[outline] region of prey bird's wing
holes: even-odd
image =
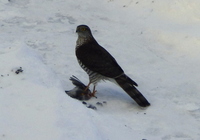
[[[70,77],[70,79],[75,86],[81,88],[81,89],[85,89],[86,87],[78,78],[73,75],[74,76]]]

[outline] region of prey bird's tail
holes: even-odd
[[[137,83],[132,80],[132,79],[127,76],[127,75],[124,74],[116,78],[115,79],[118,84],[131,98],[135,100],[138,105],[142,107],[146,107],[150,105],[150,104],[144,96],[139,92],[135,86],[137,86]]]

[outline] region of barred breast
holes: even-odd
[[[91,69],[88,69],[78,58],[78,62],[82,69],[88,74],[90,82],[94,84],[95,85],[101,80],[105,80],[108,79],[104,76],[102,76],[102,75],[90,70]],[[79,36],[76,42],[76,50],[78,50],[81,45],[86,44],[84,43],[90,40],[90,38],[86,38]]]
[[[103,80],[105,80],[108,79],[104,76],[102,76],[102,75],[92,71],[85,66],[79,59],[78,62],[82,69],[88,74],[90,82],[94,84],[95,86],[99,81]]]

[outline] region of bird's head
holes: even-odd
[[[79,37],[84,37],[85,38],[92,37],[92,34],[90,28],[86,25],[79,25],[78,27],[77,25],[76,32],[77,33]]]

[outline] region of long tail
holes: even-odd
[[[142,107],[146,107],[150,105],[150,104],[142,94],[137,90],[135,86],[137,86],[137,83],[135,82],[126,75],[125,74],[121,76],[116,78],[115,79],[118,84],[130,97],[136,101],[138,105]]]

